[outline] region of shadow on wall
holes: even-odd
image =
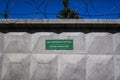
[[[67,32],[81,32],[85,33],[94,32],[106,32],[113,33],[120,32],[120,29],[119,24],[0,24],[0,32],[6,33],[9,32],[26,32],[30,33],[41,32],[54,32],[60,34],[58,33]]]

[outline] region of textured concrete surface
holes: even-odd
[[[54,39],[58,39],[60,37],[56,34],[51,32],[51,33],[44,32],[46,33],[42,32],[43,33],[36,33],[32,35],[32,45],[31,43],[32,49],[31,47],[32,53],[42,53],[40,54],[45,53],[57,53],[57,51],[55,50],[46,50],[45,47],[46,46],[45,43],[46,40]]]
[[[3,67],[2,74],[2,80],[29,80],[29,74],[30,68],[29,70],[30,64],[30,58],[29,60],[30,56],[23,54],[6,54],[8,55],[4,55]]]
[[[3,78],[1,78],[2,76],[2,68],[3,60],[3,56],[4,55],[0,54],[0,80]]]
[[[31,54],[31,58],[30,73],[30,80],[57,80],[58,72],[58,56],[53,54],[33,54],[32,56]]]
[[[86,41],[87,39],[86,43],[87,47],[86,45],[87,51],[87,53],[90,54],[99,54],[97,55],[104,54],[113,54],[113,39],[112,34],[108,33],[90,33],[86,35]]]
[[[63,54],[68,53],[70,54],[71,53],[75,53],[73,54],[78,53],[85,53],[85,46],[86,48],[85,39],[85,34],[83,33],[77,33],[73,32],[75,33],[71,32],[65,32],[67,33],[63,33],[59,34],[59,39],[72,39],[73,41],[73,50],[67,50],[69,51],[63,50],[62,49],[61,53],[65,53]]]
[[[70,33],[66,32],[59,34],[54,33],[50,32],[42,32],[30,34],[31,33],[22,32],[16,33],[18,32],[12,32],[8,33],[5,34],[1,33],[0,34],[0,80],[120,80],[120,33],[113,33],[115,34],[109,33],[100,32],[94,33],[89,33],[87,34],[78,32],[76,33],[68,32]],[[45,40],[47,40],[48,39],[73,39],[74,46],[74,50],[45,50]]]
[[[114,80],[114,60],[113,56],[109,55],[91,55],[93,56],[89,55],[86,63],[86,80]]]
[[[31,44],[31,35],[29,34],[24,32],[22,33],[12,32],[14,33],[7,33],[5,36],[4,42],[5,44],[4,49],[5,53],[26,53],[30,52]]]
[[[114,50],[116,54],[120,54],[120,33],[116,33],[116,35],[115,33],[113,37],[114,41]]]
[[[2,53],[4,48],[4,34],[2,33],[0,33],[0,53]]]
[[[86,65],[86,60],[85,56],[81,55],[73,55],[75,54],[71,55],[72,54],[68,55],[66,55],[62,54],[64,55],[59,55],[59,64],[58,68],[59,66],[58,70],[59,68],[58,72],[59,74],[58,75],[58,79],[61,80],[85,80],[85,79],[86,75],[85,77],[86,73],[86,67],[85,63]]]
[[[114,63],[115,67],[115,80],[120,80],[120,55],[116,55],[118,56],[115,56],[115,65]]]

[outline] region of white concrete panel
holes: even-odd
[[[85,38],[85,34],[84,33],[74,32],[65,32],[67,33],[64,32],[60,34],[59,35],[59,39],[72,39],[73,41],[73,50],[61,50],[61,53],[73,53],[71,54],[80,53],[85,53],[86,49],[85,50],[86,45],[85,41],[86,42]]]
[[[87,57],[86,66],[86,80],[114,80],[114,59],[112,55],[90,55]]]
[[[31,59],[30,74],[30,80],[57,80],[58,78],[58,56],[54,54],[32,54]]]
[[[29,80],[29,76],[30,66],[30,56],[26,54],[8,54],[4,55],[3,63],[2,74],[2,80]]]
[[[35,53],[41,53],[39,54],[45,53],[49,53],[47,54],[51,53],[50,54],[52,53],[56,53],[60,51],[54,50],[46,50],[46,46],[45,41],[47,40],[51,40],[58,39],[58,35],[54,33],[46,32],[42,32],[40,33],[34,33],[32,36],[32,51],[33,55]]]
[[[0,53],[2,53],[4,48],[4,34],[2,33],[0,33]]]
[[[0,80],[3,78],[1,78],[2,76],[2,70],[3,60],[3,56],[4,55],[0,54]]]
[[[118,55],[116,55],[115,58],[115,80],[120,80],[120,56]]]
[[[5,44],[4,49],[5,53],[29,53],[30,52],[31,42],[31,35],[27,33],[23,32],[13,32],[5,34],[5,41],[4,39]]]
[[[76,55],[72,54],[74,55],[69,54],[71,55],[61,54],[63,55],[59,55],[58,64],[59,62],[58,71],[58,79],[61,80],[85,80],[86,74],[86,69],[85,65],[86,59],[84,55]]]
[[[108,33],[88,33],[90,34],[86,34],[86,43],[87,47],[86,45],[87,50],[87,54],[96,54],[94,55],[99,54],[97,55],[104,54],[113,54],[113,39],[112,34]]]
[[[120,54],[120,33],[115,33],[117,34],[113,34],[114,44],[114,53],[116,54]]]

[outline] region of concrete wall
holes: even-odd
[[[120,33],[110,34],[112,33],[103,33],[105,32],[99,33],[90,33],[86,34],[82,33],[71,33],[73,32],[65,33],[66,32],[59,34],[42,32],[38,33],[31,34],[24,32],[13,32],[15,33],[9,32],[11,33],[5,33],[7,34],[0,33],[0,80],[120,80]],[[47,39],[73,39],[74,41],[74,50],[45,50],[45,40]]]
[[[22,24],[32,24],[30,23],[35,24],[120,24],[120,19],[0,19],[0,24],[8,24],[10,23],[19,24],[17,23]]]

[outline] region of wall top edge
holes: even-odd
[[[18,24],[120,24],[120,19],[0,19],[0,24],[7,24],[11,23]]]

